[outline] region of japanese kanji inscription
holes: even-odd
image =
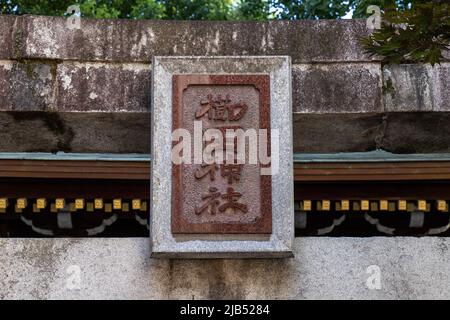
[[[214,159],[200,163],[184,163],[172,165],[172,220],[171,228],[173,234],[270,234],[272,230],[272,192],[270,175],[260,175],[261,164],[239,163],[236,155],[238,151],[237,138],[225,140],[223,146],[224,158],[223,162],[218,162]],[[227,130],[240,129],[244,131],[251,129],[257,130],[264,129],[270,134],[270,76],[265,74],[223,75],[174,74],[172,83],[173,87],[173,130],[183,128],[193,133],[195,121],[201,122],[202,133],[209,129],[218,129],[225,138]],[[207,148],[214,140],[203,140],[202,148]],[[226,161],[231,154],[232,160]],[[248,156],[248,148],[244,154]]]

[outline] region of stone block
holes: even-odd
[[[285,22],[283,28],[288,30],[286,40],[284,45],[289,47],[288,52],[284,53],[292,55],[294,63],[321,62],[349,62],[376,61],[380,59],[375,57],[370,58],[365,54],[363,49],[360,44],[360,39],[371,32],[366,26],[366,19],[345,19],[343,20],[300,20]],[[283,42],[281,41],[276,43],[278,47],[283,48]]]
[[[162,258],[224,258],[287,257],[292,256],[292,249],[294,218],[293,197],[292,126],[290,61],[288,57],[235,57],[231,58],[217,57],[157,57],[153,60],[152,125],[152,140],[151,221],[150,228],[152,256]],[[220,234],[212,232],[208,234],[191,233],[182,235],[173,232],[173,195],[174,178],[172,158],[172,127],[182,118],[175,107],[181,98],[173,92],[179,92],[176,82],[172,82],[174,74],[179,75],[185,74],[189,75],[202,74],[203,78],[197,80],[202,82],[205,75],[224,75],[222,74],[241,76],[255,74],[269,76],[270,90],[270,128],[278,130],[280,141],[273,140],[271,145],[272,151],[279,146],[278,171],[271,175],[271,189],[272,229],[270,234],[249,233],[235,234],[237,233]],[[226,90],[222,87],[214,90]],[[216,82],[205,82],[209,85]]]
[[[441,111],[450,112],[450,63],[443,63],[435,67],[436,73],[435,81],[436,89],[434,90],[435,100],[435,111]]]
[[[403,112],[401,113],[394,113],[388,114],[385,120],[387,124],[385,133],[380,143],[381,148],[392,153],[450,153],[450,113],[446,112],[425,112],[407,113]]]
[[[443,63],[433,66],[426,64],[413,64],[391,65],[385,66],[383,70],[384,76],[384,102],[386,110],[391,112],[414,111],[450,111],[450,63]]]
[[[294,112],[305,113],[359,113],[382,112],[382,82],[381,69],[378,63],[368,63],[360,64],[347,63],[345,64],[321,64],[295,65],[293,69],[293,108]]]
[[[54,153],[58,151],[80,153],[150,153],[150,115],[146,113],[114,113],[50,112],[0,112],[0,130],[2,134],[0,141],[0,152],[50,152]]]
[[[65,62],[58,65],[57,71],[58,91],[57,102],[58,110],[67,112],[71,111],[108,112],[147,112],[150,108],[150,84],[151,73],[149,64],[121,64],[89,63],[76,63]]]
[[[367,58],[359,44],[359,38],[369,33],[363,20],[281,21],[260,22],[180,21],[83,19],[79,29],[69,29],[67,18],[59,17],[27,16],[21,18],[20,31],[23,35],[20,57],[29,58],[93,61],[138,62],[148,63],[153,56],[170,55],[178,56],[195,55],[221,56],[226,55],[290,55],[294,63],[318,61],[332,62],[341,61],[373,61],[377,58]]]
[[[23,111],[31,111],[52,109],[54,105],[54,75],[56,67],[54,64],[50,64],[27,60],[21,62],[17,62],[12,60],[0,60],[0,111],[12,110]]]
[[[382,136],[383,130],[382,114],[301,114],[295,113],[293,117],[294,137],[294,153],[316,153],[361,152],[371,151],[377,149],[377,138]]]
[[[370,114],[293,114],[293,131],[294,153],[364,152],[379,149],[384,149],[394,153],[450,153],[450,133],[447,126],[450,121],[450,112],[428,112],[406,113]],[[0,142],[0,152],[55,152],[59,151],[89,153],[131,153],[150,154],[150,141],[144,137],[150,137],[150,113],[139,113],[129,112],[123,113],[91,112],[0,112],[0,128],[3,138]]]

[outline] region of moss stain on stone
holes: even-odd
[[[34,64],[36,63],[29,60],[24,60],[22,61],[21,62],[25,69],[26,73],[28,77],[29,78],[33,80],[37,78],[38,76],[38,75],[34,70]]]
[[[21,57],[21,53],[23,45],[23,30],[18,27],[14,35],[14,56],[19,59]],[[17,19],[16,22],[17,24]]]
[[[49,151],[55,153],[60,151],[65,152],[70,152],[72,149],[71,144],[75,136],[75,134],[72,128],[66,125],[66,123],[59,113],[50,111],[52,112],[6,112],[13,117],[14,121],[21,122],[37,120],[41,120],[48,129],[54,134],[58,141],[56,147],[51,148]]]
[[[41,95],[43,88],[45,91],[45,101],[42,106],[41,109],[45,111],[55,111],[56,109],[55,103],[57,92],[57,69],[59,62],[58,60],[40,59],[27,59],[17,58],[17,68],[20,68],[26,75],[29,80],[28,83],[33,84],[28,86],[29,91],[33,97],[37,97]],[[46,88],[50,87],[48,93]]]
[[[392,80],[389,78],[387,79],[386,79],[385,83],[382,87],[382,90],[383,94],[390,94],[394,95],[395,93],[395,88],[394,88]]]

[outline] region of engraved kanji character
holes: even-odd
[[[195,116],[197,119],[203,117],[208,112],[208,119],[218,120],[222,120],[222,121],[226,120],[226,116],[227,106],[231,101],[228,94],[224,99],[221,95],[218,95],[216,99],[213,99],[213,96],[211,94],[207,94],[207,99],[200,102],[202,108],[196,112]]]
[[[215,215],[217,212],[217,208],[220,203],[220,199],[219,201],[218,199],[221,195],[217,188],[213,187],[209,187],[209,193],[205,194],[202,196],[202,200],[208,200],[199,208],[195,207],[195,214],[199,215],[204,211],[209,208],[209,211],[211,215]]]
[[[208,118],[210,119],[225,121],[227,119],[226,114],[228,106],[228,105],[231,101],[231,100],[228,94],[224,99],[221,95],[218,95],[216,99],[214,100],[213,109],[213,116]]]
[[[230,184],[234,181],[232,180],[239,181],[240,179],[241,172],[242,168],[242,164],[221,164],[221,176],[225,178],[227,178],[229,184]]]
[[[234,211],[235,214],[238,209],[244,213],[247,213],[248,211],[247,205],[240,203],[238,203],[238,199],[243,195],[237,191],[236,193],[232,187],[228,187],[227,190],[227,194],[222,195],[221,197],[227,201],[227,202],[223,204],[218,208],[220,212],[224,212],[226,210],[230,208]]]
[[[203,117],[207,112],[210,119],[211,114],[209,113],[212,111],[210,111],[213,105],[213,101],[211,93],[207,95],[207,100],[204,100],[200,102],[200,103],[202,107],[200,110],[196,111],[195,116],[195,118],[199,118]]]
[[[231,105],[228,106],[228,120],[232,121],[236,121],[241,119],[245,114],[246,110],[247,112],[248,107],[245,103],[239,102],[239,103]]]
[[[210,179],[210,181],[214,181],[215,179],[215,173],[218,168],[218,166],[214,163],[212,164],[202,164],[201,167],[196,170],[194,176],[198,179],[200,179],[204,177],[209,173]]]

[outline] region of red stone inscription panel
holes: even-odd
[[[268,141],[270,141],[270,75],[173,75],[173,130],[180,128],[186,129],[191,133],[192,141],[191,164],[172,164],[173,183],[172,188],[172,234],[190,234],[194,233],[211,234],[270,234],[272,230],[271,176],[260,174],[261,164],[249,164],[249,145],[246,141],[246,160],[244,164],[230,163],[194,164],[194,122],[201,123],[202,133],[209,129],[219,129],[224,135],[227,129],[241,129],[245,131],[253,128],[258,135],[259,129],[266,129]],[[232,149],[237,150],[236,141],[231,141]],[[203,149],[211,142],[203,142]],[[266,153],[270,153],[270,145]]]

